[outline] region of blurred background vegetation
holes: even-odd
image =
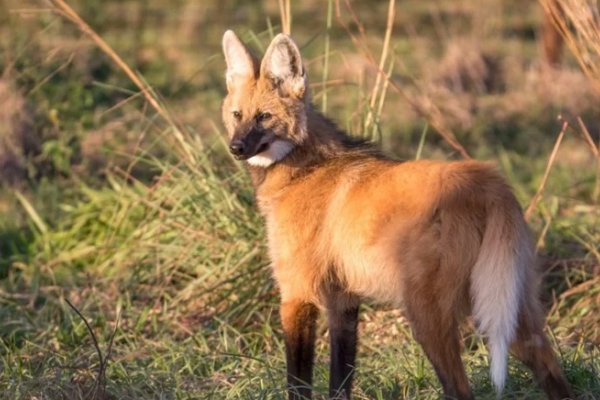
[[[599,93],[594,91],[594,80],[580,71],[577,58],[564,48],[560,63],[547,63],[540,43],[544,17],[539,2],[515,0],[399,0],[390,14],[390,1],[315,1],[71,0],[69,4],[151,90],[145,94],[110,57],[60,9],[58,1],[0,0],[0,399],[108,398],[113,399],[284,398],[284,359],[277,312],[277,294],[270,281],[261,221],[255,213],[248,175],[225,151],[219,106],[225,91],[220,43],[224,30],[233,28],[258,55],[281,29],[281,4],[291,4],[290,31],[304,53],[314,102],[350,133],[369,137],[398,159],[430,158],[461,159],[460,147],[473,158],[494,160],[509,179],[525,209],[539,190],[530,219],[545,274],[543,297],[549,314],[549,331],[561,354],[563,365],[580,399],[600,398],[600,232]],[[438,398],[441,392],[434,374],[399,312],[364,306],[356,398]],[[494,398],[487,372],[487,354],[480,338],[466,326],[466,366],[478,398]],[[511,360],[507,398],[541,398],[528,371]],[[322,327],[314,389],[324,398],[326,391],[327,331]],[[556,140],[565,122],[569,124],[561,141]],[[90,326],[68,305],[69,299]],[[549,163],[552,148],[559,149]]]

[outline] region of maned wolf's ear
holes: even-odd
[[[271,81],[274,87],[278,89],[280,94],[284,96],[294,96],[301,98],[306,94],[307,78],[302,62],[300,52],[297,46],[290,37],[284,34],[278,34],[271,43],[266,52],[261,65],[261,75]]]
[[[227,87],[229,91],[240,82],[253,78],[256,73],[256,64],[253,57],[246,47],[240,40],[233,31],[229,30],[224,33],[222,44],[227,66],[226,77]]]

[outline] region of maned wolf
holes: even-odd
[[[457,162],[399,162],[388,159],[368,145],[347,136],[310,104],[307,77],[297,45],[283,33],[274,38],[260,64],[231,30],[223,36],[228,94],[223,102],[223,117],[230,139],[230,150],[236,158],[247,162],[255,186],[257,204],[266,221],[273,272],[281,295],[281,319],[285,337],[289,399],[310,398],[316,323],[319,310],[327,310],[331,342],[330,397],[349,399],[356,352],[358,307],[361,297],[403,307],[415,335],[434,367],[448,399],[473,399],[461,358],[458,325],[468,312],[473,314],[479,330],[486,336],[490,354],[492,379],[499,394],[505,382],[508,350],[530,367],[550,399],[571,398],[571,393],[543,330],[543,317],[537,298],[538,274],[534,267],[534,252],[520,207],[506,182],[486,163],[473,161]]]

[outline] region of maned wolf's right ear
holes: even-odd
[[[284,96],[295,96],[299,98],[304,97],[307,87],[307,76],[302,61],[299,49],[292,39],[288,35],[282,34],[278,34],[273,40],[266,51],[261,66],[261,75],[272,82],[274,88],[278,89],[280,94]]]
[[[240,40],[233,31],[229,30],[224,33],[222,44],[227,66],[226,77],[227,87],[230,92],[233,87],[241,82],[252,78],[256,75],[257,69],[254,59],[246,47]]]

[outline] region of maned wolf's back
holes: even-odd
[[[475,162],[461,162],[449,163],[426,161],[399,163],[365,156],[365,158],[340,160],[316,169],[308,175],[284,188],[275,196],[269,195],[268,208],[259,191],[259,203],[270,210],[266,213],[272,258],[275,266],[296,264],[303,272],[290,268],[303,277],[303,292],[312,292],[311,297],[317,301],[324,286],[333,277],[353,292],[383,302],[399,304],[404,291],[400,284],[411,276],[423,274],[423,265],[442,265],[452,277],[441,275],[441,279],[465,280],[476,259],[484,230],[486,208],[492,196],[518,213],[518,205],[501,179],[489,165]]]

